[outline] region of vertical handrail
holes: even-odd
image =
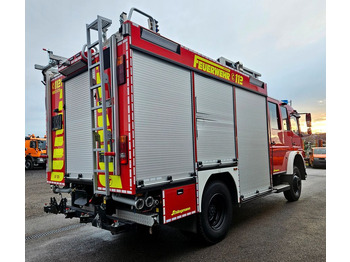
[[[129,12],[128,19],[129,20],[131,20],[132,15],[134,11],[135,11],[149,18],[151,23],[152,23],[152,27],[154,32],[156,32],[156,23],[154,18],[150,15],[136,8],[132,7]]]
[[[112,110],[113,128],[115,134],[114,141],[114,147],[115,157],[114,161],[115,165],[114,167],[117,175],[120,175],[119,154],[119,111],[118,113],[119,107],[119,100],[117,72],[117,49],[116,36],[112,34],[111,39],[111,67],[112,65],[111,71],[112,71],[111,88],[114,99],[114,110]]]
[[[95,141],[95,132],[97,131],[95,128],[96,123],[95,112],[97,110],[94,104],[93,94],[95,89],[101,88],[101,98],[102,120],[103,124],[102,128],[103,132],[103,143],[104,161],[105,167],[103,171],[105,174],[105,195],[108,196],[110,195],[109,179],[109,159],[106,154],[108,151],[108,137],[106,103],[106,93],[105,86],[108,82],[108,76],[104,72],[103,44],[103,30],[111,25],[111,20],[104,18],[100,16],[97,16],[97,19],[89,25],[86,25],[87,33],[87,42],[88,72],[90,84],[90,95],[92,127],[92,150],[94,162],[94,166],[93,171],[94,176],[95,192],[98,191],[98,183],[97,179],[99,170],[98,167],[96,154],[102,153],[102,146],[99,150],[95,149],[96,142]],[[99,45],[99,61],[92,64],[92,56],[91,52],[95,45]],[[95,85],[94,85],[93,81],[93,77],[92,70],[96,70],[94,65],[98,65],[100,74],[100,83]],[[95,43],[91,43],[91,37],[90,30],[97,30],[98,35],[98,39]],[[96,87],[93,90],[92,87]],[[94,174],[97,173],[97,176]]]

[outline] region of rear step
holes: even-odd
[[[290,185],[288,184],[279,184],[281,185],[274,186],[273,189],[273,193],[278,193],[286,191],[290,189]]]

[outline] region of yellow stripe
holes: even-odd
[[[53,170],[61,170],[63,167],[63,160],[53,160]]]
[[[122,185],[120,176],[112,175],[110,175],[109,178],[109,184],[110,188],[122,188]],[[105,187],[106,183],[105,182],[105,175],[99,175],[99,181],[101,184],[101,185]]]
[[[60,135],[63,134],[63,128],[61,129],[56,131],[56,135]]]
[[[113,162],[109,162],[109,172],[114,172],[114,166]],[[105,168],[105,163],[103,162],[99,162],[99,169],[104,170]],[[108,150],[110,153],[110,146],[108,143]]]
[[[51,181],[58,181],[58,182],[63,180],[64,174],[63,172],[52,172],[51,175]]]
[[[113,162],[109,162],[109,172],[114,172],[114,167]],[[99,168],[102,170],[106,169],[105,168],[105,163],[103,162],[99,162]]]
[[[53,156],[53,158],[62,158],[63,156],[63,148],[56,148],[58,149],[54,149]]]
[[[63,144],[63,137],[56,137],[54,142],[54,146],[57,147],[64,145]]]
[[[103,116],[98,116],[98,127],[103,127]],[[109,126],[110,125],[108,115],[108,113],[106,117],[107,122],[107,126]]]
[[[100,84],[101,82],[100,74],[99,71],[97,71],[98,70],[100,69],[97,67],[96,68],[96,84]],[[102,91],[100,86],[98,89],[98,93],[99,97],[102,97]]]
[[[103,127],[103,116],[98,116],[98,127]]]
[[[63,101],[59,101],[58,110],[61,111],[62,111],[63,107]]]

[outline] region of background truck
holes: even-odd
[[[47,158],[46,149],[46,137],[42,138],[41,139],[38,135],[36,138],[34,134],[25,137],[25,168],[26,170],[31,169],[34,167],[36,167],[40,166],[44,168],[46,167]]]
[[[309,165],[312,167],[322,167],[326,168],[326,147],[313,147],[310,153],[309,160]]]
[[[82,51],[67,59],[49,54],[51,60],[48,66],[34,66],[42,71],[46,85],[47,130],[48,148],[47,182],[55,193],[69,195],[59,201],[54,198],[43,208],[46,212],[66,214],[66,218],[78,217],[81,221],[117,234],[139,225],[149,227],[151,232],[154,226],[163,225],[177,226],[198,233],[207,243],[215,243],[223,239],[228,231],[232,216],[232,204],[240,205],[257,198],[273,193],[283,192],[288,201],[297,201],[301,193],[301,181],[307,177],[303,156],[303,150],[299,122],[300,114],[290,106],[267,96],[267,85],[259,79],[260,73],[223,57],[213,60],[158,34],[158,22],[151,16],[133,7],[128,14],[121,13],[119,30],[107,38],[107,31],[112,21],[100,16],[86,27],[87,42]],[[136,11],[147,17],[149,28],[144,28],[131,21],[132,14]],[[97,33],[97,39],[90,39],[93,32]]]

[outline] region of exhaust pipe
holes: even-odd
[[[155,201],[153,197],[152,196],[148,196],[145,201],[145,203],[146,207],[150,208],[151,207],[154,205]]]
[[[140,198],[136,200],[131,199],[123,197],[118,196],[114,194],[112,194],[112,198],[114,201],[129,205],[134,206],[137,210],[141,210],[144,206],[145,202],[144,199]]]
[[[140,198],[135,201],[135,205],[136,209],[141,210],[144,206],[145,203],[144,199]]]

